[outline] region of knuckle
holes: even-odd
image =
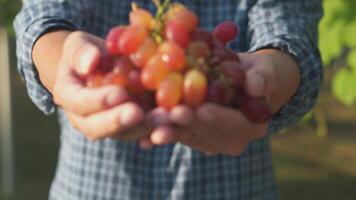
[[[230,156],[238,156],[242,154],[244,148],[239,146],[240,147],[232,147],[225,150],[224,153]]]

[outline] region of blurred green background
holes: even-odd
[[[271,138],[274,159],[275,171],[278,183],[280,196],[282,200],[325,200],[351,200],[356,199],[356,111],[355,107],[356,97],[356,0],[323,0],[325,14],[319,28],[320,32],[319,42],[323,58],[325,72],[324,85],[317,105],[314,110],[303,119],[301,123],[282,133],[276,134]],[[0,193],[0,199],[46,199],[52,178],[54,174],[59,144],[59,132],[55,116],[47,117],[38,111],[28,98],[23,83],[16,73],[14,40],[12,35],[9,40],[11,53],[11,71],[13,122],[15,149],[16,193],[14,198],[9,198]],[[11,36],[12,32],[11,26],[13,18],[20,7],[20,0],[0,0],[0,26],[6,27]]]

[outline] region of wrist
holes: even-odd
[[[57,75],[57,70],[58,64],[62,56],[62,51],[66,38],[70,35],[71,31],[65,30],[55,30],[57,31],[52,31],[45,34],[40,37],[35,43],[33,47],[32,56],[33,61],[35,66],[37,70],[42,84],[51,92]]]

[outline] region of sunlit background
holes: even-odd
[[[320,37],[319,42],[323,58],[325,72],[324,83],[318,103],[314,110],[304,118],[300,124],[282,133],[275,134],[271,139],[274,156],[275,173],[277,178],[281,200],[322,200],[326,199],[335,200],[351,200],[356,199],[356,106],[356,11],[356,1],[350,0],[324,0],[324,7],[325,15],[320,25]],[[55,116],[46,117],[30,102],[23,84],[16,72],[16,63],[13,31],[11,26],[13,18],[20,7],[20,0],[0,0],[0,106],[0,129],[1,133],[0,150],[0,165],[1,171],[0,200],[20,199],[33,200],[47,198],[49,187],[54,174],[59,144],[59,132]],[[6,93],[7,84],[6,75],[8,67],[10,70],[11,98],[7,98]],[[7,100],[11,101],[11,113],[5,112],[9,109]],[[12,134],[8,124],[12,115]],[[10,179],[14,174],[13,185]],[[9,56],[6,55],[8,44]],[[5,60],[9,59],[9,65]],[[14,151],[9,150],[12,146]]]

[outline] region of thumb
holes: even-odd
[[[101,53],[98,47],[94,45],[91,43],[86,43],[79,47],[74,55],[74,64],[72,65],[75,71],[81,76],[85,76],[92,72],[99,64],[101,59]]]
[[[99,64],[102,56],[106,54],[105,41],[100,38],[85,32],[76,31],[70,34],[66,40],[63,49],[63,60],[67,62],[74,70],[79,75],[83,76],[87,75],[93,71]]]
[[[257,57],[256,58],[250,68],[247,69],[245,79],[244,85],[244,89],[247,94],[252,97],[264,97],[268,99],[269,99],[274,90],[275,90],[277,81],[276,76],[276,70],[274,64],[272,60],[264,56],[260,58],[260,55],[253,55]]]

